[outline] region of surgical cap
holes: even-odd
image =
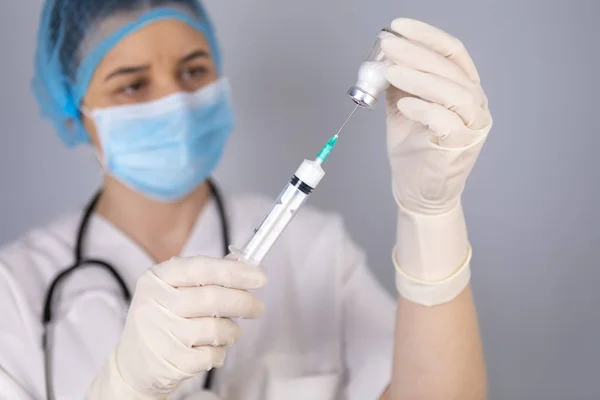
[[[79,107],[97,67],[107,53],[126,36],[153,22],[164,19],[179,19],[203,33],[210,46],[217,69],[221,73],[221,62],[219,50],[211,23],[200,1],[196,0],[46,0],[41,17],[32,85],[32,89],[39,105],[43,116],[51,120],[62,142],[69,147],[90,142],[82,122]]]

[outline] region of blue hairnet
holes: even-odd
[[[89,142],[89,138],[82,123],[79,107],[95,71],[101,61],[110,50],[126,36],[155,21],[170,18],[181,20],[203,33],[209,43],[217,69],[221,73],[221,63],[220,54],[210,20],[199,0],[46,0],[41,17],[35,61],[35,73],[32,83],[32,89],[40,107],[42,115],[50,119],[63,143],[69,147]]]

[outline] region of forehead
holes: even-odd
[[[186,55],[191,51],[204,50],[210,54],[210,45],[203,33],[193,28],[185,22],[174,19],[165,19],[150,23],[122,39],[106,55],[98,67],[100,69],[108,65],[145,62],[149,63],[157,59],[179,58]]]
[[[99,19],[90,26],[78,50],[80,60],[74,72],[73,96],[75,104],[81,101],[101,64],[108,62],[107,55],[112,52],[110,59],[119,59],[111,57],[127,49],[132,49],[127,56],[137,59],[143,56],[148,57],[158,54],[167,54],[174,55],[176,51],[182,51],[183,46],[192,46],[191,42],[203,47],[207,42],[210,48],[202,48],[211,55],[216,68],[220,70],[220,57],[209,21],[200,14],[168,6],[163,8],[141,9],[133,11],[122,11],[116,12],[105,18]],[[155,43],[149,44],[157,36],[156,31],[161,31],[160,38]],[[172,22],[159,24],[158,22],[172,20]],[[177,41],[179,46],[171,47]]]

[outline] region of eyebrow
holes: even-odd
[[[105,78],[105,82],[117,76],[131,74],[146,71],[150,69],[151,66],[145,65],[143,66],[130,66],[122,67],[112,72]],[[205,50],[196,50],[185,56],[180,60],[180,63],[183,64],[197,58],[210,58],[210,54]]]
[[[187,55],[183,57],[180,61],[181,64],[188,62],[197,58],[210,58],[210,54],[205,50],[196,50]]]
[[[150,69],[150,66],[145,65],[147,66],[132,66],[122,67],[116,70],[111,73],[105,78],[105,82],[115,77],[120,75],[124,75],[136,73],[148,70]]]

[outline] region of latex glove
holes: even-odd
[[[414,302],[429,306],[445,303],[453,299],[464,290],[470,279],[470,249],[461,203],[461,195],[468,177],[492,126],[492,120],[475,65],[461,42],[443,31],[419,21],[408,19],[396,19],[391,28],[406,38],[388,37],[383,40],[382,47],[387,57],[393,62],[386,74],[391,86],[388,92],[388,152],[392,171],[394,195],[400,208],[396,251],[394,257],[397,269],[397,285],[401,295]]]
[[[257,318],[264,312],[264,304],[247,290],[257,289],[266,284],[267,279],[264,273],[258,268],[227,259],[223,260],[203,257],[185,259],[175,258],[150,269],[139,279],[120,342],[91,386],[86,398],[91,399],[164,399],[184,381],[212,368],[222,366],[226,354],[226,347],[234,344],[241,334],[240,327],[229,318]]]

